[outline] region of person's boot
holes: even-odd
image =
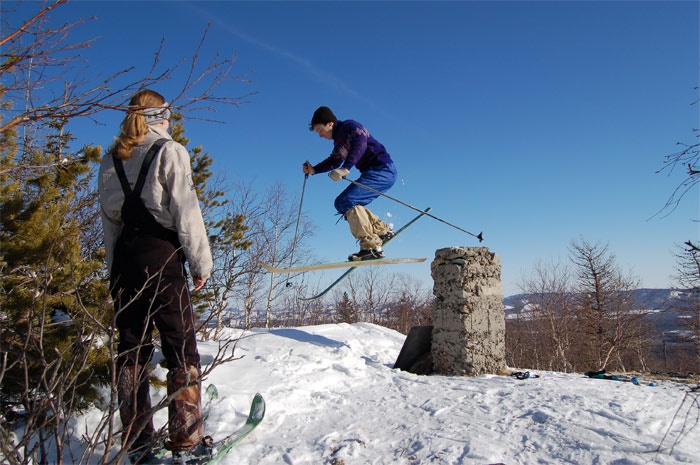
[[[384,258],[384,254],[381,248],[377,248],[375,249],[360,249],[360,251],[350,255],[348,258],[349,261],[355,261],[374,260]]]
[[[191,366],[188,368],[180,367],[169,370],[167,377],[167,396],[173,396],[168,406],[169,419],[168,424],[169,440],[165,446],[172,451],[186,451],[198,445],[204,438],[204,430],[201,403],[201,387],[199,367]]]
[[[392,238],[393,238],[395,234],[393,230],[394,229],[388,229],[386,233],[378,236],[382,240],[382,245],[384,244]]]
[[[153,426],[149,382],[149,370],[147,365],[125,365],[120,367],[117,385],[117,393],[120,417],[122,424],[122,446],[128,448],[127,453],[132,464],[145,464],[155,459],[155,454],[152,449],[156,446],[155,432]]]
[[[173,460],[172,461],[173,465],[184,465],[200,463],[203,461],[212,459],[215,452],[213,445],[213,439],[209,436],[205,436],[200,443],[189,449],[185,450],[173,450],[172,455]]]

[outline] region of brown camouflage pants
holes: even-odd
[[[123,425],[122,440],[122,445],[131,452],[139,451],[144,452],[151,446],[154,439],[154,429],[152,419],[152,412],[149,388],[149,377],[150,371],[147,365],[130,365],[121,367],[118,378],[117,390],[120,416]]]
[[[201,393],[200,370],[196,367],[189,367],[189,371],[178,367],[167,374],[167,394],[171,399],[168,405],[169,418],[168,422],[169,440],[167,444],[169,449],[186,450],[198,444],[204,437],[204,433],[201,406]],[[119,413],[124,429],[122,436],[122,443],[131,452],[145,450],[153,445],[155,439],[149,385],[149,371],[147,366],[135,365],[121,367],[118,384]]]
[[[204,432],[201,405],[201,391],[200,370],[196,367],[189,367],[189,371],[182,368],[171,370],[167,376],[167,394],[173,397],[168,406],[169,416],[168,426],[169,434],[169,448],[186,450],[198,444],[204,437]]]

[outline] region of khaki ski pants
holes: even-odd
[[[349,225],[351,233],[360,243],[360,248],[364,250],[381,249],[382,241],[379,236],[384,235],[388,232],[389,226],[376,215],[365,207],[357,205],[346,211],[344,215]]]

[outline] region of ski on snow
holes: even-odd
[[[199,464],[206,465],[214,464],[224,456],[236,445],[253,431],[264,418],[266,407],[265,402],[261,394],[257,393],[252,401],[249,414],[245,424],[233,433],[214,443],[214,453],[213,457]]]

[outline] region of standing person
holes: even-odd
[[[210,275],[213,264],[206,230],[192,178],[189,154],[183,146],[173,140],[168,132],[170,111],[164,97],[151,90],[142,90],[132,97],[118,136],[101,163],[98,181],[107,262],[119,336],[117,365],[119,411],[123,427],[122,444],[133,463],[147,463],[155,458],[156,441],[149,389],[149,368],[154,350],[152,332],[155,324],[160,334],[162,351],[167,364],[167,393],[172,399],[168,407],[168,440],[165,446],[173,451],[174,461],[182,463],[189,457],[209,453],[207,446],[212,440],[204,435],[200,396],[201,368],[195,333],[193,313],[184,262],[188,262],[195,291],[201,289]],[[148,155],[153,156],[149,169]]]
[[[353,120],[339,121],[329,107],[321,106],[314,112],[309,129],[316,132],[321,138],[333,140],[334,147],[329,157],[314,166],[307,160],[303,165],[303,173],[312,175],[327,172],[332,180],[338,181],[346,177],[354,166],[362,173],[356,182],[382,193],[388,191],[395,182],[397,174],[394,164],[385,147],[374,138],[364,126]],[[375,192],[351,183],[335,200],[335,209],[347,220],[352,234],[360,242],[360,250],[347,258],[351,261],[368,260],[383,258],[382,244],[394,234],[390,226],[365,207],[380,195]]]

